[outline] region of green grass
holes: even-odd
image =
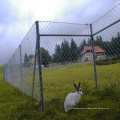
[[[111,65],[97,66],[98,89],[98,90],[95,89],[94,74],[94,70],[93,66],[90,62],[87,62],[83,63],[79,63],[67,65],[53,65],[49,68],[43,69],[43,77],[44,93],[45,105],[45,109],[42,113],[41,111],[41,107],[39,103],[35,100],[31,101],[31,97],[24,95],[17,89],[12,87],[7,83],[3,80],[3,75],[0,83],[0,96],[0,102],[3,104],[0,104],[0,110],[2,110],[0,113],[0,119],[9,119],[13,120],[14,119],[12,118],[21,120],[22,119],[34,120],[48,119],[48,120],[52,119],[56,120],[63,119],[77,120],[75,119],[82,120],[102,120],[100,119],[109,120],[119,120],[120,118],[120,89],[119,91],[120,85],[120,63]],[[87,108],[85,109],[80,109],[72,110],[68,113],[63,112],[65,111],[63,106],[66,95],[70,92],[74,92],[75,90],[73,84],[73,83],[77,83],[80,81],[81,83],[81,87],[84,93],[79,104],[75,107],[78,108]],[[38,71],[36,71],[35,87],[34,96],[38,99],[40,99],[40,93],[39,95],[40,87],[39,89]],[[30,92],[31,91],[30,86],[28,89],[28,82],[32,87],[32,76],[30,76],[25,79],[24,80],[24,84],[25,90]],[[0,72],[2,76],[4,72]],[[97,108],[95,109],[87,109],[89,108]],[[3,71],[2,68],[0,68],[0,71]],[[100,108],[105,108],[103,109],[98,109]]]
[[[4,78],[4,67],[2,66],[0,66],[0,80],[3,80]]]
[[[0,120],[21,120],[25,119],[32,120],[38,119],[39,117],[42,113],[39,106],[39,102],[33,99],[33,101],[30,96],[25,95],[16,88],[13,87],[8,83],[3,80],[3,68],[5,67],[0,67]]]

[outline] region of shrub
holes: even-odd
[[[118,57],[112,57],[100,60],[98,60],[96,61],[96,65],[108,65],[113,64],[120,63],[120,56],[116,56]]]

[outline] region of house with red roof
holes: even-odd
[[[85,46],[83,51],[81,53],[82,57],[81,55],[81,60],[84,61],[88,61],[93,60],[93,55],[92,46]],[[101,59],[105,59],[105,49],[104,51],[101,47],[97,46],[94,46],[95,55],[97,60]]]

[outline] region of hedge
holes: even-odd
[[[112,57],[104,59],[98,60],[96,61],[96,65],[108,65],[118,63],[120,63],[120,56],[116,56],[118,57]]]

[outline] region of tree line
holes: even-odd
[[[100,35],[99,37],[97,36],[95,41],[94,39],[94,45],[97,46],[101,47],[101,48],[107,52],[105,53],[106,55],[107,56],[111,57],[109,56],[113,57],[116,56],[120,56],[120,34],[118,31],[118,36],[116,37],[112,37],[111,41],[103,41],[102,37]],[[92,43],[91,39],[90,42]]]
[[[81,53],[84,49],[85,46],[92,46],[92,42],[93,42],[90,38],[89,40],[88,38],[87,43],[85,39],[82,41],[80,45],[77,45],[77,44],[72,37],[70,42],[69,42],[66,40],[65,40],[60,44],[56,44],[55,49],[55,53],[51,56],[50,57],[49,51],[42,47],[41,46],[41,51],[42,65],[43,63],[46,67],[48,65],[50,61],[53,62],[58,62],[56,63],[60,62],[62,63],[65,62],[69,62],[73,61],[71,62],[78,60],[79,57],[81,57]],[[113,37],[112,36],[111,41],[103,41],[103,40],[102,36],[97,36],[94,41],[94,46],[98,46],[102,48],[102,49],[106,51],[106,56],[120,56],[120,34],[118,31],[118,35],[117,37]],[[27,64],[29,60],[33,57],[33,55],[29,55],[29,57],[25,52],[24,59],[24,63],[26,63]]]
[[[73,39],[72,37],[70,44],[69,43],[69,42],[65,40],[60,44],[62,45],[57,45],[56,43],[55,52],[52,57],[52,61],[55,62],[67,62],[65,61],[69,62],[72,61],[76,61],[80,55],[82,51],[83,50],[85,45],[86,45],[86,41],[84,39],[82,42],[79,47],[78,47],[76,43]]]
[[[94,46],[98,46],[102,48],[104,50],[105,50],[106,57],[107,56],[112,57],[116,56],[120,56],[120,34],[118,31],[118,36],[116,37],[112,37],[111,41],[103,41],[103,40],[102,36],[98,36],[93,40],[89,39],[88,38],[87,43],[85,39],[82,41],[80,45],[76,45],[78,44],[73,40],[73,37],[71,40],[70,45],[68,41],[64,40],[61,44],[62,45],[56,45],[55,50],[55,52],[52,57],[53,62],[64,62],[68,61],[68,62],[72,61],[76,61],[80,56],[81,58],[81,53],[84,49],[85,46],[92,46],[92,42],[94,41]]]

